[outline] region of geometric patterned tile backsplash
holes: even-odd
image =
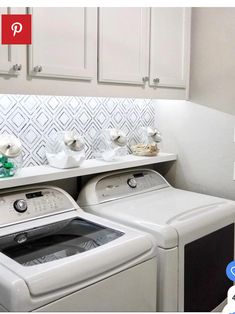
[[[154,100],[148,99],[118,98],[88,97],[50,96],[22,95],[12,95],[0,94],[0,133],[13,133],[21,139],[23,146],[23,166],[29,166],[45,164],[47,163],[45,156],[45,145],[47,137],[51,137],[59,130],[75,130],[84,136],[86,144],[86,158],[93,158],[92,153],[92,141],[94,136],[99,129],[111,127],[118,127],[125,131],[132,143],[136,142],[135,134],[135,130],[144,125],[154,125]]]

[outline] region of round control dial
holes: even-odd
[[[13,205],[15,210],[20,213],[22,213],[26,211],[27,209],[27,202],[23,199],[18,199],[20,200],[16,200]]]
[[[133,178],[131,178],[127,180],[127,184],[132,188],[136,188],[137,187],[137,183],[135,179]]]

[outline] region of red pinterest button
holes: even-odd
[[[29,14],[4,14],[1,16],[2,36],[1,42],[4,46],[4,44],[11,44],[9,45],[20,44],[27,45],[31,44],[31,15]]]

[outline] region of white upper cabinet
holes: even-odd
[[[2,45],[0,42],[0,74],[9,75],[17,75],[21,72],[22,66],[20,62],[19,64],[17,57],[17,53],[18,47],[14,45]],[[0,15],[3,14],[7,14],[18,13],[18,10],[15,8],[0,7]],[[1,22],[0,25],[0,38],[1,36],[1,31],[2,33],[1,26]]]
[[[97,61],[96,51],[97,43],[97,8],[84,8],[80,7],[66,8],[47,8],[38,8],[31,9],[33,25],[32,26],[32,45],[29,49],[29,74],[33,76],[38,76],[60,78],[65,78],[90,80],[96,77]]]
[[[131,84],[142,84],[149,80],[149,85],[155,87],[159,86],[166,87],[174,87],[185,88],[188,80],[189,62],[190,30],[190,14],[191,12],[189,8],[158,8],[151,8],[151,16],[149,8],[101,8],[99,11],[99,69],[98,77],[100,82]]]
[[[150,62],[150,86],[182,87],[185,87],[188,79],[189,65],[190,32],[191,12],[189,8],[151,8],[151,17]]]
[[[118,8],[99,8],[99,57],[98,78],[99,82],[121,83],[130,84],[143,84],[148,76],[149,43],[149,21],[150,9],[146,8]]]

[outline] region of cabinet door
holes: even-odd
[[[149,32],[150,13],[148,8],[99,8],[99,74],[98,78],[99,82],[127,83],[128,84],[143,84],[143,78],[148,76]]]
[[[21,68],[21,64],[18,62],[17,57],[17,53],[18,47],[15,45],[2,45],[0,42],[0,74],[11,75],[18,75],[20,72]],[[19,11],[15,8],[0,7],[0,15],[5,14],[15,14]],[[2,33],[1,26],[1,22],[0,25],[0,39],[1,37],[1,31]]]
[[[39,76],[90,80],[96,76],[96,41],[97,35],[97,8],[84,8],[80,7],[66,8],[47,7],[45,8],[35,8],[31,9],[33,23],[32,28],[32,45],[29,49],[29,74],[33,76]]]
[[[150,63],[150,85],[153,86],[180,87],[186,87],[188,77],[189,63],[190,32],[191,16],[191,12],[189,8],[151,8],[151,28]]]

